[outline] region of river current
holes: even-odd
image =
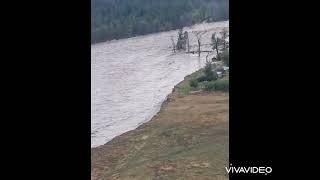
[[[200,58],[195,54],[187,54],[183,52],[179,52],[173,53],[172,48],[171,36],[177,38],[177,31],[169,31],[125,39],[109,41],[102,43],[91,45],[91,147],[96,147],[109,141],[113,138],[121,134],[134,129],[143,123],[150,120],[159,110],[162,103],[176,84],[183,80],[185,76],[201,68],[205,65],[206,57],[206,53],[201,54]],[[197,43],[196,39],[192,31],[209,30],[201,38],[202,44],[209,44],[212,33],[221,31],[225,27],[229,27],[229,21],[200,24],[191,27],[185,28],[189,33],[191,49],[195,51]],[[202,48],[210,50],[209,46]]]

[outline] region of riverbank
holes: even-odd
[[[104,145],[91,149],[91,180],[110,179],[196,179],[228,179],[225,168],[228,164],[228,158],[229,154],[228,147],[229,138],[228,134],[229,110],[229,94],[222,92],[213,92],[191,91],[189,84],[190,79],[198,75],[199,71],[197,71],[178,84],[168,98],[163,104],[159,113],[153,117],[150,121],[142,125],[136,129],[120,135]]]

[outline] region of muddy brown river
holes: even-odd
[[[177,38],[177,31],[170,31],[159,33],[119,40],[109,41],[102,43],[91,45],[91,147],[95,147],[106,143],[116,136],[136,128],[143,123],[150,120],[159,110],[162,103],[173,88],[177,84],[187,75],[192,73],[205,65],[206,57],[207,53],[203,53],[200,58],[195,54],[187,54],[183,52],[172,53],[172,43],[170,37]],[[191,49],[195,51],[197,43],[192,31],[207,30],[209,31],[202,36],[202,44],[209,44],[212,33],[220,31],[225,27],[229,27],[229,21],[195,25],[184,29],[188,31],[190,40]],[[209,45],[202,48],[209,50]]]

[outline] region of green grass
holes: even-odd
[[[185,77],[184,81],[181,82],[175,87],[177,91],[180,96],[185,96],[189,94],[191,90],[192,91],[196,91],[201,89],[201,83],[198,84],[198,87],[191,87],[190,85],[190,81],[196,79],[201,76],[203,75],[203,69],[201,69],[193,73],[192,74]]]
[[[149,177],[159,177],[167,179],[176,179],[179,177],[183,179],[191,178],[187,176],[195,177],[199,175],[199,179],[206,177],[213,177],[218,174],[227,177],[223,167],[226,165],[228,146],[228,137],[222,138],[220,134],[225,134],[227,124],[222,124],[215,126],[208,126],[192,124],[180,124],[179,126],[173,125],[167,130],[164,125],[161,129],[157,129],[155,135],[146,140],[142,149],[134,151],[134,153],[124,161],[125,165],[117,167],[110,172],[106,172],[105,177],[109,177],[116,172],[128,177],[132,176],[133,179],[146,179]],[[172,167],[173,171],[163,171],[159,170],[159,175],[154,174],[156,169],[167,166]],[[210,167],[204,167],[203,162],[209,163]],[[199,134],[201,132],[209,132],[205,135]],[[187,140],[181,140],[187,135]],[[155,168],[148,169],[147,166]],[[152,145],[156,140],[157,144]],[[138,142],[135,144],[139,144],[142,142]],[[188,142],[186,144],[180,142]]]
[[[191,91],[196,91],[200,90],[209,91],[219,91],[228,92],[229,90],[229,79],[227,78],[220,79],[213,81],[198,82],[198,86],[197,87],[193,87],[190,85],[192,81],[194,81],[198,79],[200,77],[204,75],[203,70],[204,69],[201,69],[197,71],[188,76],[185,77],[184,81],[180,82],[176,87],[176,89],[178,93],[179,96],[184,96],[189,95]]]

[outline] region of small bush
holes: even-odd
[[[219,80],[215,81],[214,85],[214,89],[220,91],[228,92],[229,90],[229,80]]]
[[[213,81],[208,81],[210,82],[206,82],[204,85],[204,89],[207,91],[214,91],[215,89],[215,82]]]
[[[197,77],[197,81],[200,82],[207,81],[207,79],[205,75],[204,76],[200,76],[198,79]]]
[[[214,81],[218,79],[218,76],[216,72],[212,72],[212,74],[200,76],[199,78],[197,78],[198,83],[199,82],[210,81]]]
[[[221,91],[228,92],[229,90],[229,81],[227,80],[219,80],[215,81],[210,81],[205,84],[205,90],[208,91]]]
[[[192,79],[190,82],[190,86],[194,88],[197,88],[198,86],[198,81],[196,79]]]
[[[218,79],[218,74],[214,71],[211,72],[213,73],[209,75],[211,76],[207,76],[207,81],[214,81]]]
[[[177,90],[178,94],[184,96],[184,95],[188,95],[191,90],[191,88],[189,84],[190,83],[184,83],[184,84],[177,87]]]
[[[225,65],[229,66],[229,50],[224,51],[221,55],[221,57],[222,61],[226,64]]]
[[[207,62],[204,68],[204,74],[207,76],[211,76],[213,74],[212,67],[212,63],[211,62]]]
[[[212,70],[212,64],[211,62],[207,62],[204,68],[204,76],[202,76],[197,79],[199,82],[208,81],[216,80],[218,77],[217,73],[213,71]]]

